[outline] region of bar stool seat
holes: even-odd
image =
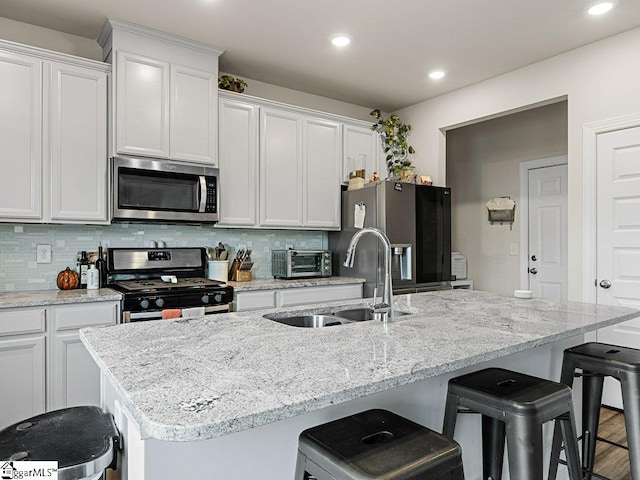
[[[88,406],[79,406],[48,412],[28,419],[10,426],[0,431],[0,461],[58,461],[58,480],[75,480],[89,478],[101,478],[106,468],[115,468],[117,459],[116,452],[120,445],[120,436],[111,415],[103,412],[100,408]]]
[[[498,480],[502,478],[503,459],[506,433],[510,478],[521,480],[543,480],[543,449],[542,424],[553,419],[561,424],[569,465],[569,473],[571,480],[581,479],[579,454],[576,437],[571,391],[566,385],[508,370],[496,368],[490,368],[453,378],[449,381],[443,430],[444,435],[453,440],[458,410],[482,414],[483,478]]]
[[[587,474],[585,478],[589,479],[593,470],[604,379],[607,375],[620,381],[630,462],[631,479],[640,480],[640,350],[603,343],[591,342],[564,350],[561,382],[571,387],[575,376],[583,376],[582,417],[583,467]],[[553,440],[549,478],[555,480],[560,451],[559,432],[555,431]],[[582,370],[582,374],[575,374],[577,369]]]
[[[415,479],[444,480],[464,480],[461,453],[458,444],[433,431],[386,410],[375,409],[356,414],[305,430],[299,437],[298,452],[295,479],[300,480],[312,478],[319,480],[411,480]]]

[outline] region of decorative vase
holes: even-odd
[[[390,172],[390,179],[394,181],[406,183],[415,183],[416,174],[414,166],[406,166],[395,172]]]

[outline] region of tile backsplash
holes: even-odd
[[[69,225],[0,225],[0,291],[13,291],[55,289],[56,274],[67,267],[75,268],[77,251],[95,251],[100,243],[105,247],[148,247],[150,243],[164,241],[167,247],[192,247],[215,246],[219,242],[229,246],[233,255],[241,245],[251,249],[254,262],[253,272],[254,278],[267,278],[271,277],[270,253],[272,249],[283,249],[289,246],[302,249],[326,248],[327,238],[326,233],[315,231],[228,229],[185,225],[118,224],[101,226]],[[52,246],[52,263],[36,263],[36,248],[37,244],[47,244]]]

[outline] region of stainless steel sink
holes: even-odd
[[[315,311],[299,311],[275,313],[264,315],[264,318],[288,325],[297,327],[310,328],[319,328],[366,321],[370,321],[376,318],[371,308],[363,305],[362,307],[337,309],[334,307],[331,309],[326,307]],[[401,307],[395,306],[394,311],[396,317],[420,313],[420,310],[409,307]]]
[[[310,314],[308,315],[298,315],[281,317],[271,316],[265,316],[265,317],[280,323],[296,327],[317,328],[340,325],[346,323],[351,323],[353,322],[345,318],[341,318],[333,315]]]

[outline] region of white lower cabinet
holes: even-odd
[[[18,421],[43,413],[46,407],[45,354],[46,335],[45,330],[45,308],[40,308],[0,310],[0,430]]]
[[[79,339],[79,329],[84,327],[115,324],[119,316],[119,302],[96,302],[89,303],[43,307],[7,309],[0,311],[0,415],[0,429],[24,419],[52,410],[79,405],[100,405],[100,376],[98,368]]]
[[[350,300],[362,298],[362,283],[351,284],[293,288],[239,292],[235,292],[235,311],[243,311],[274,308],[315,303],[320,303],[343,300]]]
[[[118,304],[110,302],[78,304],[50,307],[49,312],[50,349],[49,353],[48,372],[49,384],[47,401],[48,411],[71,406],[86,405],[100,405],[100,374],[97,366],[79,339],[79,329],[87,327],[116,324],[118,316]]]

